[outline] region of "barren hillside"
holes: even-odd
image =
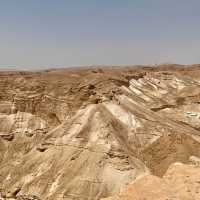
[[[170,199],[176,200],[181,199],[200,199],[199,161],[200,157],[200,65],[187,66],[173,65],[163,65],[155,67],[134,66],[124,67],[101,67],[73,68],[32,72],[0,72],[0,199],[21,200],[58,200],[62,199],[69,200],[97,200],[105,198],[129,200],[158,199]],[[188,196],[187,190],[178,190],[179,186],[190,188],[194,181],[196,190],[191,189]],[[192,183],[182,185],[181,173],[189,178]],[[148,192],[156,189],[159,185],[161,189],[160,196],[154,196]],[[132,184],[124,189],[121,196],[120,190],[128,184]],[[171,190],[173,179],[176,187]],[[181,165],[172,164],[177,162],[185,163]],[[183,197],[178,194],[187,191]],[[144,186],[144,190],[139,189]]]

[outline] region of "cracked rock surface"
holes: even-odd
[[[198,199],[198,184],[194,185],[192,181],[198,181],[200,153],[200,66],[163,65],[156,68],[137,66],[119,68],[103,67],[50,70],[35,72],[0,72],[0,198],[18,200],[97,200],[113,196],[111,199],[141,199],[142,190],[144,198],[149,195],[149,199],[163,199],[167,198],[176,199]],[[149,191],[154,190],[159,185],[162,195],[157,197]],[[176,186],[172,188],[171,180],[175,181]],[[179,185],[187,189],[179,190]],[[185,164],[172,164],[177,162]],[[196,188],[190,188],[193,184]],[[183,192],[183,196],[178,195]]]

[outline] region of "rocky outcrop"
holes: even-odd
[[[101,200],[141,200],[145,199],[152,200],[157,200],[170,199],[177,200],[181,199],[186,200],[198,200],[200,197],[200,168],[195,166],[189,165],[185,165],[180,163],[176,163],[171,165],[165,174],[162,178],[151,175],[144,176],[139,178],[133,183],[123,188],[118,196],[107,198]]]

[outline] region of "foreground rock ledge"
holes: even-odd
[[[186,165],[180,163],[176,163],[171,165],[163,177],[161,178],[151,175],[147,175],[137,179],[135,182],[123,188],[119,195],[113,197],[102,199],[103,200],[200,200],[200,170],[199,166]]]

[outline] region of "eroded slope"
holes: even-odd
[[[156,69],[135,67],[110,69],[112,68],[73,69],[32,73],[2,73],[0,80],[0,170],[0,185],[3,197],[17,199],[32,195],[30,198],[51,199],[75,199],[79,200],[104,198],[118,193],[122,186],[133,181],[138,177],[150,174],[162,176],[173,162],[189,163],[193,157],[200,157],[199,105],[200,99],[200,86],[199,66],[189,68],[177,66],[162,66]]]

